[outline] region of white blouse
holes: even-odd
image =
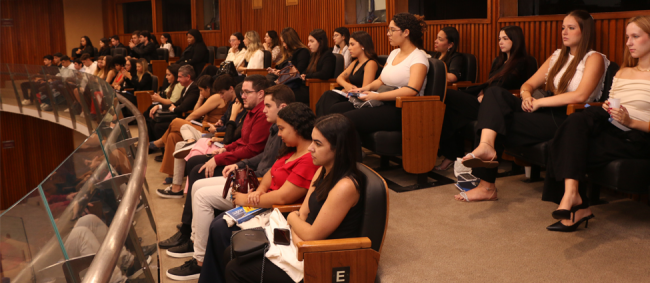
[[[341,50],[339,46],[337,45],[335,45],[332,52],[335,54],[341,54],[344,58],[344,69],[346,69],[350,64],[352,60],[352,58],[347,45]]]
[[[620,99],[620,104],[625,107],[628,111],[630,118],[646,122],[650,122],[650,81],[641,79],[623,79],[614,77],[610,93],[610,98],[616,98]]]
[[[161,44],[160,48],[165,48],[169,50],[169,55],[170,59],[172,57],[176,57],[172,46],[171,43],[166,43],[162,45]]]
[[[587,52],[578,65],[574,76],[569,83],[567,87],[566,92],[571,92],[577,90],[578,87],[584,74],[584,70],[586,65],[587,58],[591,55],[595,53],[601,55],[604,61],[605,65],[605,69],[606,71],[610,63],[610,62],[605,55],[596,51],[590,50],[592,51]],[[606,72],[604,72],[600,79],[600,80],[596,87],[586,102],[591,102],[596,101],[601,98],[604,82]],[[557,89],[557,87],[563,75],[568,67],[570,63],[575,57],[569,53],[569,58],[565,64],[562,68],[557,74],[554,79],[554,85]],[[545,79],[548,80],[548,74],[551,68],[554,66],[558,59],[562,49],[557,49],[552,55],[550,59],[549,66],[548,70],[545,76]]]
[[[407,86],[410,78],[410,67],[416,64],[422,64],[426,66],[428,73],[429,63],[427,55],[423,50],[417,49],[413,51],[403,61],[396,65],[391,64],[397,55],[402,50],[398,48],[391,52],[381,73],[380,77],[383,83],[386,85],[397,87],[402,87]],[[427,83],[427,79],[425,74],[425,78],[419,93],[418,96],[424,96],[424,89]]]
[[[230,48],[228,52],[227,59],[226,57],[225,61],[232,61],[235,67],[239,67],[245,59],[245,55],[247,51],[247,49],[242,49],[237,52],[233,52],[232,48]]]
[[[264,65],[264,54],[263,49],[262,49],[255,51],[255,52],[251,57],[248,62],[247,69],[263,69]]]

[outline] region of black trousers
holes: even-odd
[[[228,227],[223,217],[225,213],[220,213],[212,222],[210,226],[208,240],[203,265],[199,279],[199,283],[225,282],[225,276],[224,269],[230,258],[228,256],[228,261],[224,261],[224,254],[231,243],[231,237],[233,232],[242,230],[237,226]]]
[[[542,198],[544,200],[559,203],[564,195],[564,179],[571,179],[585,181],[585,176],[590,168],[600,168],[606,166],[609,162],[619,159],[650,159],[650,134],[635,130],[625,132],[615,127],[608,121],[609,115],[602,107],[590,107],[581,112],[571,114],[560,127],[549,145],[549,159],[547,163],[547,173]],[[583,202],[588,202],[585,185],[581,182],[579,190]]]
[[[151,117],[150,119],[149,114],[152,108],[153,107],[157,107],[157,105],[151,105],[146,111],[143,115],[145,116],[145,120],[147,124],[149,140],[150,142],[155,141],[161,138],[167,130],[172,121],[166,122],[156,122]]]
[[[445,101],[446,107],[441,134],[439,151],[438,153],[448,159],[453,160],[464,156],[465,148],[464,134],[462,130],[471,123],[477,120],[480,104],[477,99],[476,95],[456,90],[447,90]]]
[[[186,198],[181,220],[182,220],[183,226],[187,225],[191,227],[192,220],[193,216],[192,209],[192,192],[193,184],[198,180],[205,178],[205,170],[199,173],[200,168],[207,162],[212,158],[204,155],[199,155],[190,158],[187,162],[185,168],[188,178],[188,189]],[[215,177],[222,176],[222,172],[225,166],[216,166],[213,175]]]
[[[497,153],[497,159],[501,156],[506,147],[512,147],[532,145],[550,140],[554,137],[557,130],[562,123],[566,118],[566,106],[562,107],[542,108],[532,113],[524,112],[521,107],[522,100],[512,94],[508,90],[498,87],[490,87],[485,90],[483,99],[479,109],[478,117],[478,121],[475,129],[476,133],[475,146],[479,145],[482,129],[489,129],[493,130],[497,133],[497,137],[495,141],[495,149]],[[481,179],[490,183],[494,183],[499,168],[488,169],[484,168],[474,168],[472,174]]]
[[[352,104],[347,98],[334,91],[326,91],[319,100],[316,105],[316,116],[319,117],[327,115],[333,113],[332,108],[333,106],[339,103],[345,103]]]
[[[294,282],[288,274],[265,257],[264,258],[260,257],[242,262],[235,258],[231,260],[231,248],[227,247],[223,255],[223,262],[228,264],[224,267],[225,282],[230,283],[240,283],[242,282],[255,283],[263,281],[266,282]],[[262,270],[262,264],[264,264],[264,268]]]
[[[303,84],[300,85],[300,86],[296,88],[292,88],[292,89],[294,93],[296,103],[297,102],[301,102],[307,105],[311,105],[310,104],[309,88]]]
[[[342,113],[354,124],[357,131],[360,135],[367,134],[379,131],[401,131],[401,109],[396,107],[394,102],[388,101],[384,101],[384,105],[376,107],[354,108],[353,103],[338,103],[332,106],[331,109],[332,113]]]

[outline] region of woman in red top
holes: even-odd
[[[312,158],[308,149],[312,141],[311,136],[315,120],[315,113],[304,103],[292,103],[278,111],[277,121],[278,135],[284,143],[272,168],[265,174],[256,191],[247,194],[237,193],[228,194],[226,199],[221,198],[226,178],[220,177],[199,180],[195,185],[192,195],[193,199],[192,206],[193,213],[191,242],[170,248],[165,252],[171,257],[182,257],[190,255],[194,256],[183,265],[167,270],[166,275],[173,280],[190,280],[199,278],[203,264],[207,265],[208,272],[219,272],[221,263],[225,248],[229,245],[232,231],[241,230],[237,226],[229,227],[223,219],[224,213],[214,217],[214,209],[225,210],[232,207],[230,201],[237,206],[272,208],[273,205],[292,204],[301,202],[308,192],[313,176],[320,167],[313,164]],[[199,182],[209,182],[214,185],[201,187]],[[224,170],[223,175],[228,176],[230,172]],[[220,274],[216,278],[223,278]]]

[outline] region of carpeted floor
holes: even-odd
[[[452,184],[402,193],[390,192],[390,206],[388,230],[381,254],[379,276],[383,282],[648,282],[650,273],[650,206],[630,200],[613,197],[606,190],[603,194],[611,203],[592,207],[595,217],[586,230],[583,225],[576,233],[555,233],[546,231],[545,227],[555,222],[550,215],[557,205],[540,200],[543,182],[523,183],[524,175],[497,179],[500,200],[495,202],[465,203],[455,201],[452,196],[459,192]],[[162,188],[163,175],[158,172],[160,164],[152,159],[158,154],[150,154],[146,177],[150,186],[150,201],[156,220],[159,240],[165,239],[177,232],[175,225],[179,223],[184,199],[160,199],[153,190]],[[160,282],[176,282],[165,277],[165,271],[169,268],[181,265],[186,259],[174,259],[161,252]],[[397,169],[381,173],[400,185],[414,184],[415,178]],[[376,156],[369,155],[364,162],[372,166],[377,166]],[[451,169],[443,175],[452,176]]]

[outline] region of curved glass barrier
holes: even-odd
[[[10,208],[0,212],[0,269],[4,282],[80,282],[100,249],[110,250],[101,244],[113,239],[110,232],[117,217],[126,211],[129,217],[119,216],[120,219],[133,219],[131,225],[127,225],[119,232],[127,236],[122,246],[112,250],[117,256],[117,262],[111,266],[103,266],[110,274],[105,282],[127,282],[135,280],[157,281],[157,253],[155,226],[142,186],[146,162],[136,151],[146,147],[136,147],[138,137],[133,137],[129,123],[136,121],[135,117],[123,117],[122,108],[135,107],[124,99],[117,97],[111,86],[98,77],[72,70],[25,65],[3,65],[1,70],[0,103],[2,110],[39,117],[77,129],[84,128],[88,133],[88,138],[40,184]],[[140,176],[140,187],[135,188],[129,183],[133,176]],[[138,134],[143,133],[146,145],[146,127],[138,124]],[[123,200],[130,201],[135,209],[130,210],[126,208],[129,204],[122,205]],[[131,105],[121,105],[120,100]],[[138,193],[135,197],[131,197],[133,191]]]

